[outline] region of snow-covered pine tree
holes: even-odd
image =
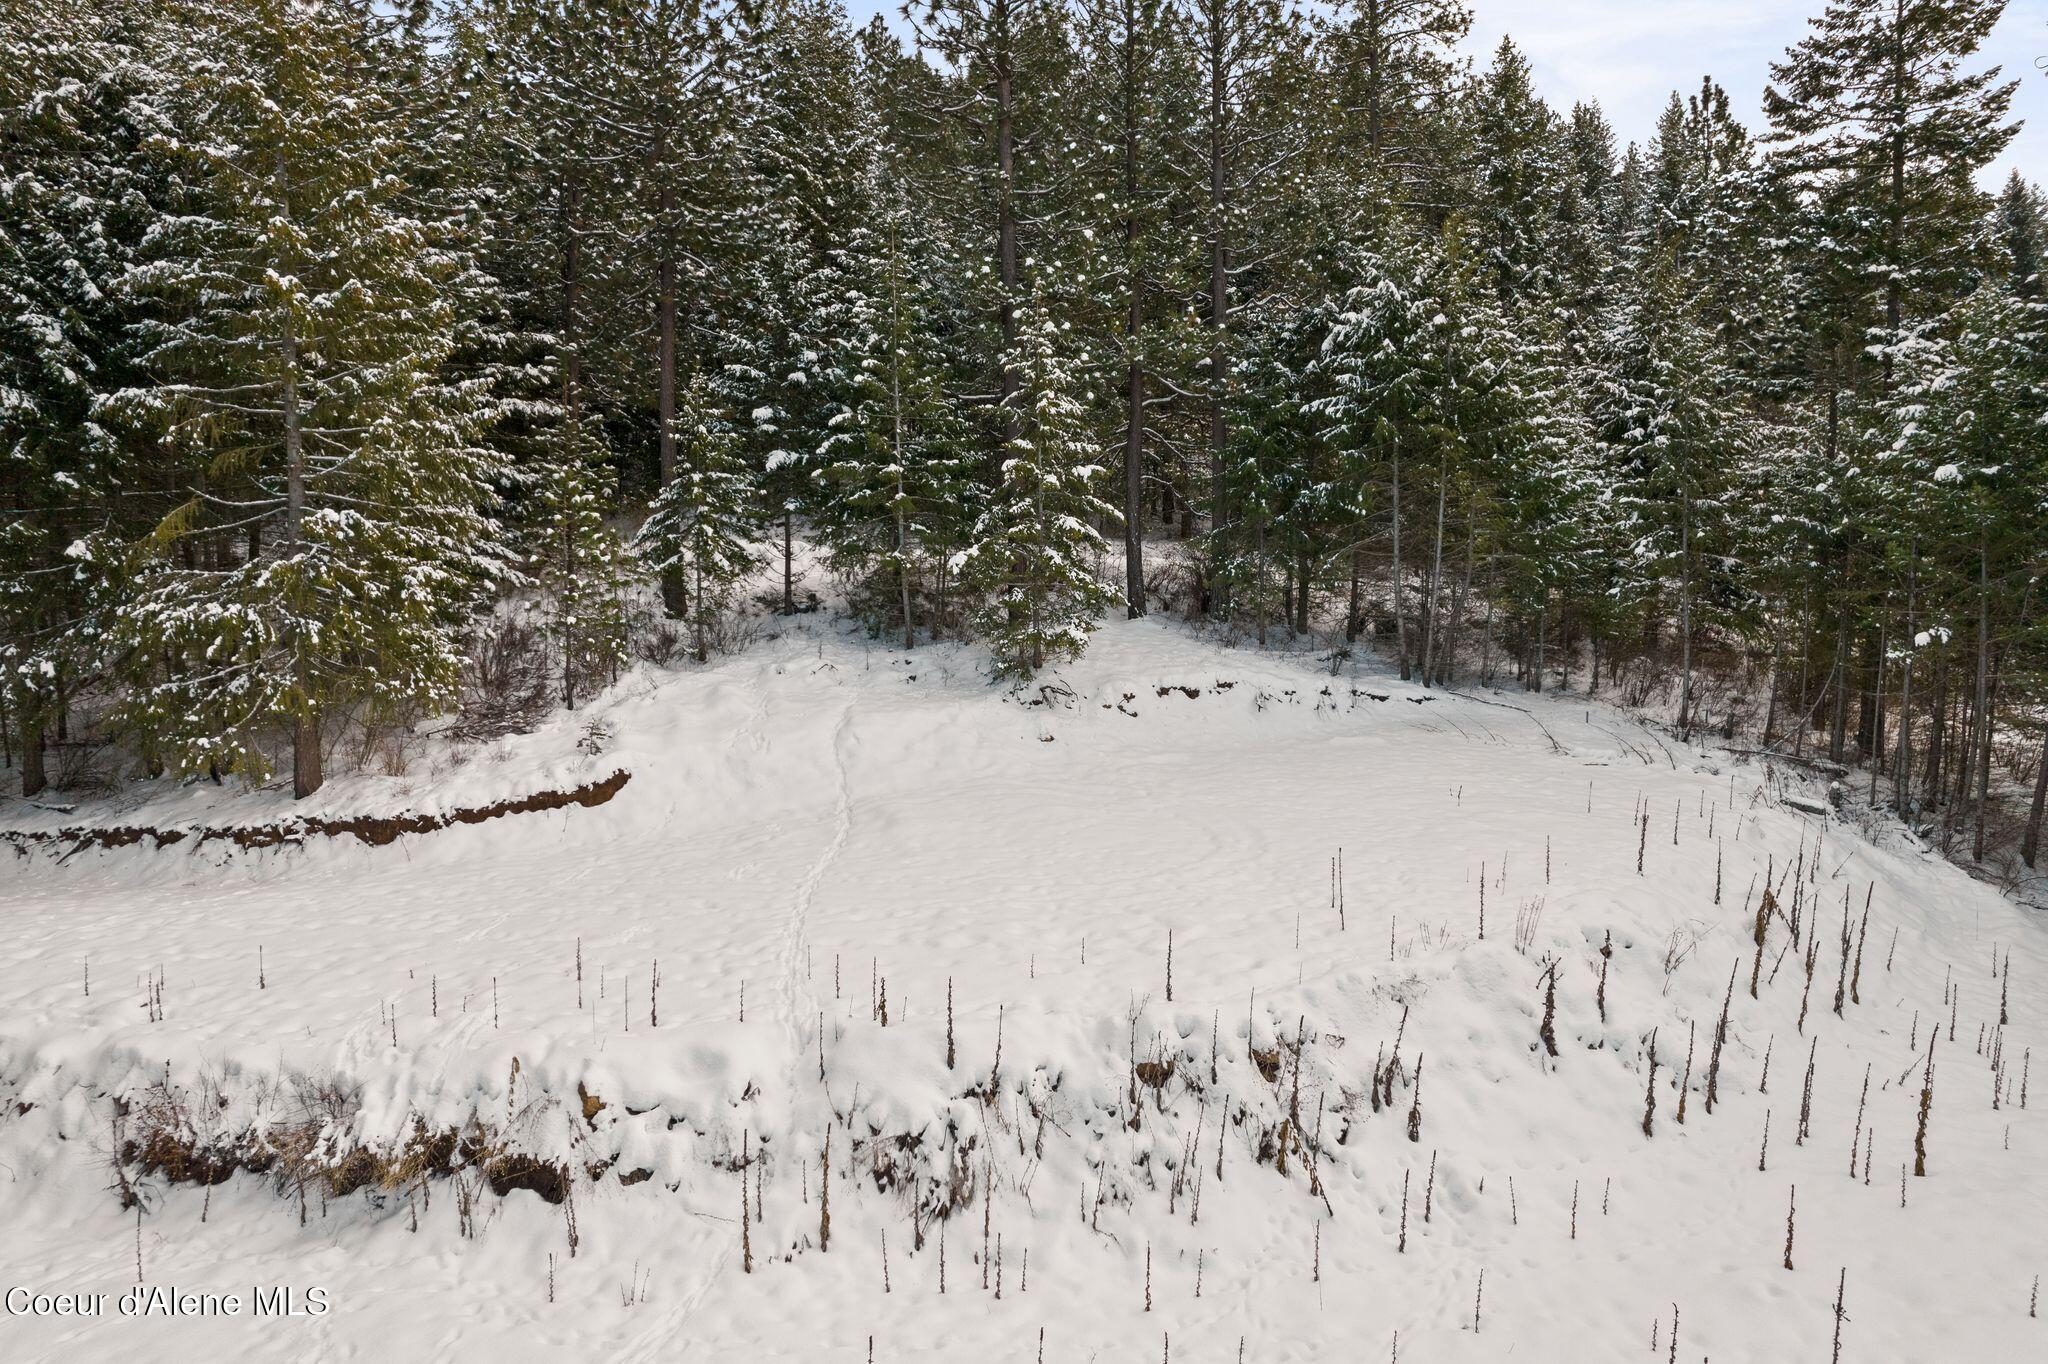
[[[1324,533],[1332,520],[1356,521],[1363,490],[1357,462],[1341,454],[1324,437],[1328,425],[1313,399],[1325,376],[1315,369],[1316,347],[1329,323],[1327,311],[1272,308],[1247,317],[1244,354],[1232,379],[1233,413],[1220,467],[1223,493],[1234,510],[1232,521],[1209,535],[1210,570],[1227,586],[1239,617],[1249,615],[1258,644],[1265,647],[1275,606],[1290,635],[1306,626],[1309,591],[1325,544]],[[1283,585],[1275,592],[1276,570]]]
[[[1255,229],[1273,227],[1276,190],[1287,185],[1312,146],[1310,108],[1318,102],[1304,97],[1315,81],[1308,16],[1280,0],[1190,0],[1184,9],[1187,36],[1201,80],[1189,140],[1196,148],[1204,299],[1198,311],[1207,330],[1208,347],[1201,387],[1207,400],[1206,471],[1210,530],[1228,526],[1235,514],[1222,491],[1222,461],[1230,436],[1231,398],[1228,384],[1242,351],[1234,329],[1234,311],[1256,302],[1252,287],[1268,287],[1285,274],[1287,263],[1254,236]],[[1226,593],[1205,593],[1201,609],[1229,609]],[[1243,269],[1245,258],[1269,256],[1260,272]]]
[[[2048,256],[2048,201],[2039,188],[2015,170],[2009,176],[1999,195],[1995,212],[1996,233],[2013,288],[2025,298],[2038,298],[2042,291],[2041,271]]]
[[[1047,31],[1048,0],[907,0],[903,12],[914,29],[920,50],[950,65],[955,78],[925,101],[925,116],[954,125],[974,149],[959,185],[946,187],[962,220],[994,226],[993,237],[977,246],[989,268],[980,274],[983,312],[995,325],[985,347],[996,373],[1002,444],[1006,447],[1017,438],[1024,407],[1023,378],[1014,361],[1020,353],[1019,310],[1023,302],[1022,263],[1028,251],[1020,245],[1024,214],[1020,208],[1020,140],[1038,129],[1032,115],[1049,113],[1047,95],[1032,57],[1045,51],[1030,39]]]
[[[945,285],[957,279],[958,265],[931,235],[880,147],[874,148],[862,197],[871,204],[871,219],[853,232],[848,257],[853,278],[842,320],[838,365],[852,380],[848,403],[832,417],[817,476],[823,492],[817,522],[834,569],[853,582],[855,605],[877,630],[890,623],[901,630],[906,649],[915,644],[920,604],[926,601],[927,627],[935,635],[944,626],[944,569],[969,528],[972,491],[967,453],[975,434],[947,393],[945,380],[959,358],[945,352],[944,338],[957,332]]]
[[[177,208],[174,183],[140,150],[155,132],[169,78],[146,58],[156,21],[148,6],[128,0],[88,0],[77,4],[29,0],[0,10],[0,285],[0,729],[19,752],[21,792],[32,797],[46,785],[45,739],[66,729],[67,698],[102,666],[122,535],[134,522],[137,453],[103,410],[104,399],[134,378],[125,328],[135,319],[135,299],[122,286],[139,244],[162,213]]]
[[[654,573],[689,590],[684,612],[692,631],[694,656],[699,663],[707,661],[712,631],[734,588],[759,564],[755,544],[761,533],[758,491],[742,453],[742,440],[708,380],[700,373],[689,378],[675,421],[676,461],[673,476],[658,494],[632,545]]]
[[[1429,173],[1432,114],[1458,80],[1461,65],[1455,51],[1470,31],[1471,11],[1461,0],[1342,0],[1335,8],[1337,17],[1325,36],[1345,117],[1344,136],[1335,154],[1356,156],[1368,165],[1388,161],[1389,180],[1411,187]]]
[[[562,702],[569,708],[613,679],[627,659],[628,627],[627,598],[634,574],[624,543],[605,519],[616,503],[616,489],[609,471],[586,445],[547,461],[535,474],[529,496],[526,531],[531,550],[528,571],[538,591],[543,630],[557,651]]]
[[[1526,684],[1539,692],[1545,684],[1545,669],[1560,658],[1567,675],[1578,653],[1567,627],[1583,617],[1602,589],[1597,579],[1590,582],[1587,529],[1599,477],[1591,455],[1595,444],[1583,416],[1584,372],[1569,363],[1556,339],[1539,326],[1511,325],[1496,309],[1481,307],[1476,354],[1499,357],[1499,366],[1468,371],[1479,377],[1472,399],[1480,416],[1473,440],[1476,471],[1489,495],[1496,526],[1491,541],[1489,587],[1520,631]],[[1459,623],[1452,619],[1447,634],[1454,644]]]
[[[1733,116],[1725,89],[1706,78],[1697,93],[1682,99],[1673,92],[1649,149],[1645,180],[1644,221],[1620,253],[1625,270],[1635,265],[1630,253],[1654,244],[1686,278],[1686,289],[1696,296],[1699,322],[1752,390],[1770,391],[1779,379],[1792,341],[1791,300],[1781,235],[1772,225],[1773,217],[1786,217],[1788,186],[1759,165],[1748,130]]]
[[[124,390],[111,405],[128,418],[155,426],[172,455],[177,504],[146,539],[118,629],[132,670],[121,706],[128,724],[171,767],[266,774],[273,727],[290,729],[294,794],[304,798],[322,785],[322,725],[362,707],[371,718],[453,702],[463,625],[481,587],[500,574],[505,556],[489,510],[497,458],[479,443],[488,405],[481,383],[451,381],[443,371],[459,331],[448,291],[466,262],[411,212],[396,166],[405,154],[393,93],[378,81],[383,19],[367,10],[278,0],[195,0],[179,7],[186,77],[177,111],[178,155],[204,187],[205,208],[164,226],[134,278],[167,312],[141,328],[142,361],[161,381]]]
[[[628,161],[616,124],[603,113],[614,104],[607,85],[605,10],[567,0],[496,0],[458,14],[457,51],[486,90],[475,103],[486,120],[473,133],[495,151],[498,172],[488,236],[495,268],[536,328],[546,327],[563,421],[579,428],[592,404],[586,372],[601,314],[591,300],[616,255],[615,226],[622,207]]]
[[[723,383],[721,350],[753,273],[733,251],[756,246],[758,239],[732,232],[752,188],[739,139],[750,82],[733,76],[760,13],[756,6],[723,0],[590,0],[568,7],[567,21],[596,46],[597,59],[562,67],[563,95],[604,109],[599,125],[619,206],[611,215],[616,288],[607,304],[640,324],[619,336],[612,377],[637,424],[652,418],[655,464],[663,487],[679,468],[679,386],[688,370]],[[661,580],[664,606],[673,617],[689,613],[688,585],[672,573]]]
[[[740,108],[737,136],[749,185],[726,235],[748,245],[734,264],[746,281],[728,323],[721,387],[751,445],[768,519],[779,533],[782,611],[794,612],[795,522],[819,511],[816,479],[832,417],[846,407],[850,382],[834,339],[842,332],[852,284],[849,248],[871,210],[864,188],[858,49],[842,8],[825,0],[795,0],[767,11],[754,41],[768,68]]]
[[[1803,38],[1773,68],[1764,99],[1781,170],[1833,217],[1827,249],[1846,251],[1868,297],[1879,306],[1873,336],[1887,384],[1894,364],[1888,348],[1899,343],[1913,322],[1937,312],[1969,270],[1969,243],[1982,208],[1973,174],[1998,156],[2019,129],[2006,118],[2018,81],[1999,81],[1999,68],[1966,69],[2006,7],[2005,0],[1830,0]]]
[[[1063,330],[1037,300],[1021,316],[1018,349],[1009,363],[1020,377],[1026,409],[1007,448],[993,502],[974,527],[973,541],[954,561],[964,587],[984,599],[976,622],[991,648],[999,674],[1027,678],[1052,659],[1079,656],[1101,615],[1121,598],[1097,573],[1107,546],[1095,525],[1114,522],[1117,513],[1095,491],[1104,471],[1076,361],[1066,351]]]
[[[1443,439],[1455,437],[1457,416],[1450,400],[1456,385],[1453,345],[1470,282],[1460,274],[1435,238],[1401,238],[1360,251],[1351,265],[1356,284],[1336,302],[1315,364],[1323,391],[1312,400],[1312,410],[1328,423],[1330,438],[1349,464],[1345,479],[1362,489],[1385,482],[1389,515],[1393,604],[1400,675],[1410,677],[1414,656],[1407,588],[1415,562],[1412,542],[1404,543],[1404,492],[1408,495],[1406,518],[1412,520],[1417,462],[1433,465]]]
[[[1538,310],[1540,300],[1553,295],[1559,286],[1551,245],[1567,175],[1567,164],[1554,113],[1536,93],[1528,60],[1512,39],[1503,37],[1492,62],[1467,93],[1471,131],[1469,235],[1500,303],[1512,313]]]
[[[1076,7],[1074,38],[1082,66],[1075,93],[1078,150],[1068,191],[1074,202],[1068,216],[1087,240],[1090,329],[1120,351],[1123,461],[1124,595],[1132,619],[1145,613],[1143,543],[1149,447],[1159,445],[1159,416],[1173,388],[1190,383],[1177,304],[1190,286],[1187,253],[1171,228],[1179,199],[1192,183],[1184,141],[1176,131],[1190,119],[1198,81],[1176,7],[1168,0],[1085,0]],[[1164,384],[1147,373],[1165,369]]]
[[[1865,754],[1883,753],[1883,640],[1893,625],[1896,570],[1914,559],[1911,547],[1885,543],[1882,487],[1861,474],[1888,443],[1889,405],[1901,347],[1918,343],[1922,327],[1968,289],[1980,265],[1979,230],[1985,204],[1974,177],[2010,143],[2019,126],[2008,118],[2017,81],[2004,81],[1997,67],[1971,68],[2006,5],[1999,0],[1831,0],[1773,70],[1764,98],[1773,170],[1787,192],[1778,200],[1777,234],[1787,240],[1800,333],[1795,397],[1805,398],[1800,418],[1819,438],[1808,462],[1829,494],[1812,601],[1801,606],[1803,642],[1818,634],[1827,657],[1819,666],[1828,694],[1829,758],[1848,757],[1850,701],[1859,694],[1855,736]]]
[[[1975,856],[1984,855],[1983,811],[1993,760],[1989,694],[2014,668],[2011,656],[1997,657],[1993,635],[2008,636],[2031,613],[2027,597],[2041,548],[2048,538],[2048,376],[2048,306],[2019,292],[2003,272],[1984,281],[1937,322],[1923,327],[1901,346],[1891,448],[1867,477],[1882,500],[1881,520],[1898,552],[1894,582],[1904,577],[1909,591],[1908,640],[1890,649],[1902,662],[1955,641],[1968,643],[1981,712],[1961,744],[1976,775],[1962,799],[1973,814]],[[1893,768],[1903,813],[1912,766],[1910,729],[1901,725]],[[2040,835],[2038,806],[2022,851],[2031,857]]]
[[[1709,578],[1725,584],[1733,561],[1726,495],[1746,457],[1752,426],[1732,397],[1736,381],[1684,292],[1684,276],[1667,248],[1651,247],[1639,257],[1632,286],[1612,311],[1602,343],[1591,411],[1605,459],[1607,493],[1633,573],[1624,573],[1620,590],[1655,610],[1652,619],[1676,619],[1681,677],[1677,723],[1682,734],[1693,724],[1693,647],[1706,601],[1730,602],[1732,591],[1702,592]],[[1666,605],[1666,592],[1675,593],[1675,608]]]
[[[1425,681],[1440,682],[1454,669],[1462,600],[1482,559],[1504,572],[1500,594],[1529,629],[1523,656],[1537,678],[1546,649],[1553,591],[1563,580],[1573,508],[1568,455],[1573,398],[1558,347],[1530,324],[1511,327],[1496,296],[1498,259],[1479,257],[1454,238],[1396,239],[1357,257],[1357,285],[1338,303],[1316,367],[1327,389],[1312,401],[1352,468],[1347,477],[1377,488],[1384,479],[1391,518],[1397,646],[1404,676],[1419,662]],[[1411,610],[1408,579],[1419,571],[1421,600]],[[1466,561],[1454,585],[1446,551]]]
[[[1612,298],[1620,196],[1612,130],[1597,103],[1576,103],[1562,135],[1563,174],[1560,181],[1557,216],[1552,233],[1560,347],[1568,364],[1586,364],[1598,318]]]

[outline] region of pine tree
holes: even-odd
[[[121,544],[139,512],[131,436],[104,411],[107,398],[136,378],[126,331],[139,315],[136,297],[124,285],[139,245],[165,214],[183,207],[173,177],[142,150],[155,132],[171,79],[147,58],[159,26],[147,7],[120,0],[54,5],[37,0],[0,11],[0,288],[0,727],[20,741],[21,793],[34,797],[46,784],[45,740],[65,733],[70,699],[106,664],[110,611],[118,593]]]
[[[1131,619],[1146,613],[1143,547],[1149,440],[1164,399],[1158,369],[1170,386],[1176,369],[1174,304],[1185,279],[1185,250],[1171,236],[1177,199],[1191,184],[1178,131],[1190,118],[1195,75],[1178,14],[1168,0],[1086,0],[1077,11],[1075,39],[1082,61],[1074,216],[1096,248],[1086,253],[1094,329],[1107,333],[1120,355],[1123,435],[1124,599]]]
[[[2006,117],[2018,81],[1998,83],[1999,68],[1973,72],[1964,69],[2006,7],[2003,0],[1832,0],[1782,62],[1774,63],[1764,102],[1784,171],[1825,204],[1838,205],[1843,240],[1882,301],[1880,347],[1897,345],[1911,319],[1928,316],[1928,300],[1951,290],[1966,267],[1964,248],[1982,205],[1973,174],[1998,156],[2018,130]],[[1893,361],[1887,348],[1882,362],[1888,380]]]
[[[872,221],[852,231],[848,254],[853,281],[840,323],[839,364],[851,378],[847,404],[832,416],[818,475],[821,491],[818,524],[836,569],[855,583],[854,603],[878,629],[893,623],[907,648],[914,647],[921,603],[934,638],[945,624],[944,570],[969,529],[971,429],[946,391],[946,379],[960,360],[947,352],[942,338],[960,330],[947,296],[959,265],[929,233],[884,148],[872,145],[865,197],[874,207]]]
[[[769,519],[780,523],[782,612],[794,612],[794,522],[817,511],[817,479],[834,415],[846,409],[855,379],[842,365],[843,353],[837,344],[854,282],[849,247],[874,208],[858,152],[867,118],[859,104],[858,49],[840,6],[820,0],[794,0],[766,14],[755,42],[767,71],[743,109],[737,134],[750,183],[730,234],[752,244],[738,263],[747,271],[723,385],[736,412],[746,411]]]
[[[1561,209],[1560,197],[1567,179],[1555,115],[1536,94],[1528,61],[1512,40],[1504,37],[1491,65],[1467,95],[1471,124],[1469,233],[1501,304],[1511,311],[1536,309],[1558,286],[1549,244]]]
[[[188,32],[179,153],[205,188],[205,213],[183,216],[157,234],[137,283],[171,311],[142,327],[142,363],[163,381],[124,390],[110,404],[126,418],[154,425],[175,457],[179,503],[150,534],[118,632],[135,670],[121,708],[127,721],[174,768],[266,773],[265,731],[275,723],[291,728],[294,794],[304,798],[322,785],[322,725],[364,706],[370,719],[453,701],[464,615],[504,563],[490,507],[496,458],[478,442],[487,412],[481,384],[451,381],[444,370],[458,338],[450,291],[466,262],[408,209],[394,93],[376,80],[381,21],[339,6],[197,1],[178,10]]]
[[[1597,104],[1577,103],[1563,132],[1564,171],[1552,237],[1560,340],[1569,363],[1587,364],[1598,317],[1612,301],[1620,228],[1619,184],[1612,130]]]
[[[1118,602],[1118,594],[1097,575],[1096,561],[1108,548],[1094,525],[1114,521],[1115,511],[1094,492],[1103,471],[1076,368],[1062,350],[1062,331],[1036,302],[1021,319],[1019,349],[1012,361],[1030,399],[1018,436],[1008,445],[993,503],[976,524],[972,543],[955,560],[963,585],[985,600],[976,622],[994,654],[999,673],[1028,678],[1051,659],[1079,656],[1101,613]]]
[[[1680,293],[1682,276],[1671,248],[1653,249],[1636,266],[1636,283],[1614,310],[1602,342],[1601,369],[1593,399],[1593,419],[1603,447],[1609,498],[1626,552],[1623,591],[1654,602],[1667,582],[1676,581],[1675,615],[1681,652],[1678,726],[1683,735],[1693,723],[1693,645],[1701,614],[1703,566],[1728,561],[1725,493],[1744,456],[1747,428],[1730,395],[1733,385],[1705,329]]]
[[[1348,0],[1338,9],[1342,17],[1325,38],[1349,122],[1361,125],[1349,140],[1369,163],[1390,159],[1398,162],[1396,181],[1414,184],[1427,159],[1427,128],[1431,108],[1453,88],[1459,72],[1454,50],[1469,32],[1472,11],[1459,0]]]
[[[2040,277],[2044,259],[2048,259],[2048,202],[2038,187],[2015,171],[2010,174],[1998,198],[1995,212],[1997,232],[2006,270],[2016,292],[2027,298],[2038,298],[2043,290]]]
[[[741,438],[705,376],[691,377],[676,419],[677,461],[673,477],[657,496],[633,543],[653,573],[686,585],[689,593],[685,614],[693,633],[693,653],[699,664],[707,661],[711,632],[735,588],[759,563],[754,546],[761,532],[758,493],[742,453]]]
[[[651,416],[655,474],[661,488],[676,476],[683,428],[678,399],[682,375],[692,370],[720,389],[724,406],[745,400],[745,382],[730,382],[719,351],[731,348],[745,282],[754,277],[743,261],[759,238],[735,231],[747,208],[751,180],[738,130],[745,125],[749,83],[733,79],[737,57],[751,38],[756,7],[714,0],[591,0],[571,8],[570,20],[596,57],[562,64],[563,98],[605,110],[596,124],[621,205],[611,216],[618,275],[611,306],[640,322],[617,337],[613,382],[631,397],[629,412],[642,430]],[[665,610],[679,618],[692,612],[687,582],[671,573],[661,583]]]
[[[1975,775],[1961,795],[1973,816],[1973,856],[1984,856],[1984,810],[1992,760],[1994,674],[2009,675],[2015,650],[1997,650],[1996,636],[2024,644],[2028,570],[2048,532],[2048,509],[2039,492],[2048,481],[2048,306],[2022,295],[2010,278],[1989,278],[1937,323],[1922,328],[1900,347],[1900,382],[1892,418],[1892,445],[1871,479],[1883,500],[1882,525],[1910,559],[1916,616],[1906,658],[1956,639],[1967,641],[1976,663],[1975,718],[1963,744],[1963,762]],[[1902,727],[1896,773],[1902,806],[1911,771],[1910,733]]]
[[[1894,540],[1884,489],[1859,474],[1889,445],[1890,405],[1902,349],[1969,287],[1978,265],[1985,199],[1974,186],[1974,175],[2008,144],[2017,128],[2006,119],[2015,83],[1999,83],[1997,69],[1967,69],[2003,7],[2002,0],[1835,0],[1773,70],[1764,108],[1773,125],[1771,167],[1786,188],[1776,201],[1790,260],[1810,423],[1819,437],[1812,460],[1832,495],[1805,635],[1817,635],[1828,656],[1819,670],[1828,691],[1829,757],[1840,762],[1849,755],[1851,700],[1857,702],[1853,738],[1865,758],[1884,754],[1884,639],[1900,624],[1895,572],[1916,560],[1911,542]],[[1988,697],[1988,650],[1979,649],[1978,689]]]
[[[1200,93],[1190,137],[1200,158],[1201,236],[1207,285],[1201,313],[1210,337],[1204,378],[1209,417],[1206,445],[1210,482],[1208,514],[1212,533],[1228,528],[1234,516],[1223,488],[1222,463],[1230,435],[1231,392],[1229,384],[1243,351],[1232,320],[1236,311],[1252,304],[1242,273],[1245,260],[1263,257],[1258,232],[1273,223],[1269,210],[1276,191],[1307,154],[1313,123],[1305,116],[1314,79],[1306,16],[1276,0],[1189,0],[1187,15]],[[1283,274],[1285,262],[1275,259],[1267,279]],[[1226,594],[1203,606],[1228,608]]]
[[[608,471],[590,458],[587,446],[581,452],[567,452],[542,467],[531,495],[527,531],[532,550],[528,571],[538,591],[543,630],[554,646],[558,658],[561,701],[568,709],[613,678],[627,659],[627,596],[633,577],[625,545],[605,520],[616,499]]]
[[[504,294],[515,325],[525,332],[496,388],[502,400],[523,405],[508,427],[571,430],[544,453],[543,462],[557,459],[564,441],[610,446],[606,419],[626,407],[620,352],[632,348],[618,321],[632,309],[622,267],[619,225],[631,186],[619,129],[603,112],[611,107],[604,8],[561,0],[497,0],[458,11],[450,45],[457,79],[468,96],[456,140],[471,156],[488,268]]]
[[[995,322],[993,353],[1002,444],[1006,449],[1021,433],[1024,380],[1016,362],[1020,352],[1019,307],[1023,304],[1020,139],[1044,107],[1045,93],[1035,80],[1033,40],[1047,23],[1046,0],[909,0],[904,9],[921,47],[951,65],[957,82],[935,93],[938,103],[925,109],[928,116],[953,122],[975,143],[964,188],[975,201],[969,213],[980,222],[993,225],[994,236],[980,247],[990,286],[985,308]]]

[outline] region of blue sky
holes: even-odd
[[[1695,90],[1702,75],[1712,75],[1724,85],[1754,131],[1761,126],[1761,93],[1771,62],[1800,37],[1825,0],[1471,0],[1475,18],[1467,48],[1482,63],[1504,34],[1511,34],[1530,57],[1542,94],[1562,111],[1579,99],[1597,98],[1623,141],[1647,139],[1671,90]],[[2048,181],[2048,76],[2036,62],[2048,63],[2048,0],[2011,0],[1982,57],[2022,82],[2012,110],[2027,123],[1999,163],[1984,176],[1987,188],[1995,188],[2015,166],[2035,181]],[[856,21],[882,10],[895,19],[899,0],[845,0]]]

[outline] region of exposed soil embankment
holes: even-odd
[[[213,828],[160,828],[144,825],[108,827],[74,827],[51,831],[0,831],[0,839],[24,856],[39,848],[68,855],[89,848],[116,848],[148,843],[157,849],[190,841],[195,847],[225,841],[242,850],[301,844],[310,838],[349,835],[375,847],[392,843],[403,835],[425,833],[460,824],[474,824],[505,816],[558,809],[573,805],[595,807],[610,801],[630,780],[630,773],[622,768],[603,778],[570,789],[545,791],[483,805],[434,814],[402,813],[388,816],[304,817],[264,824]]]

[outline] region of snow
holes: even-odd
[[[1234,652],[1160,621],[1106,622],[1083,657],[1015,693],[992,687],[970,648],[878,649],[817,619],[700,670],[636,670],[601,701],[458,767],[338,779],[309,803],[197,784],[58,814],[8,802],[7,825],[221,822],[474,804],[628,768],[634,777],[611,803],[456,827],[373,850],[345,838],[278,853],[111,850],[14,858],[2,892],[10,942],[0,1008],[0,1287],[109,1294],[108,1318],[0,1317],[8,1360],[154,1356],[849,1359],[1035,1358],[1151,1358],[1279,1360],[1386,1357],[1397,1331],[1402,1360],[1633,1360],[1679,1308],[1683,1359],[1827,1358],[1846,1269],[1845,1360],[2025,1358],[2041,1334],[2027,1314],[2048,1193],[2037,1111],[2018,1108],[2019,1058],[2042,1037],[2043,925],[1890,830],[1801,815],[1784,802],[1824,788],[1677,742],[1579,694],[1429,693],[1372,670],[1332,677],[1314,656]],[[221,1294],[277,1284],[326,1290],[323,1316],[122,1319],[111,1305],[136,1281],[137,1219],[112,1193],[113,1095],[140,1104],[168,1072],[175,1090],[209,1095],[195,1120],[229,1132],[295,1112],[293,1076],[360,1090],[346,1133],[369,1146],[401,1141],[413,1123],[485,1122],[520,1149],[612,1170],[574,1190],[575,1258],[564,1209],[523,1190],[484,1200],[466,1239],[451,1185],[299,1204],[246,1173],[208,1191],[147,1180],[139,1247],[148,1284]],[[1774,921],[1758,1003],[1747,998],[1754,881],[1798,864],[1820,953],[1801,1035],[1802,960]],[[932,1173],[957,1157],[975,1199],[947,1222],[943,1297],[936,1230],[916,1254],[908,1202],[873,1177],[882,1152]],[[1298,1112],[1325,1107],[1315,1190],[1294,1152],[1284,1177],[1254,1149],[1289,1113],[1293,1042],[1305,1028]],[[1832,1012],[1843,900],[1856,915],[1872,902],[1857,1003]],[[1906,1179],[1926,1038],[1939,1018],[1928,1177]],[[1994,958],[2012,977],[2003,1103],[1975,1035],[2001,1007]],[[761,1181],[752,1275],[742,1271],[736,1164],[744,1141]],[[1737,978],[1715,1112],[1703,1111],[1708,1049],[1731,967]],[[982,1180],[992,1171],[1004,1293],[982,1289]],[[816,1243],[819,1147],[834,1116],[830,1251]],[[1555,1061],[1537,1043],[1545,955],[1559,958]],[[1393,1112],[1363,1097],[1406,1013]],[[1872,1174],[1847,1173],[1865,1064]],[[1171,1058],[1175,1072],[1134,1109],[1130,1062]],[[1642,1132],[1650,1030],[1660,1059],[1654,1136]],[[1810,1138],[1795,1141],[1807,1047],[1816,1057]],[[1604,1023],[1594,1003],[1601,941],[1613,932]],[[1789,1186],[1798,1186],[1793,1272],[1782,1269]],[[1685,1125],[1673,1086],[1698,1027]],[[1343,849],[1344,923],[1331,905],[1331,861]],[[887,987],[889,1026],[871,1016],[869,975]],[[1405,1134],[1420,1059],[1420,1142]],[[959,1057],[944,1064],[950,980]],[[1217,1181],[1218,1109],[1232,1112]]]

